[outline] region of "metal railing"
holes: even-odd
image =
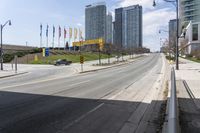
[[[169,107],[168,122],[168,133],[179,133],[179,123],[178,119],[177,104],[176,86],[176,83],[175,72],[174,68],[172,68],[171,73],[171,93],[169,101]]]

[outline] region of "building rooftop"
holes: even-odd
[[[86,8],[89,8],[98,6],[105,5],[106,7],[106,2],[96,2],[98,3],[94,3],[86,6]]]

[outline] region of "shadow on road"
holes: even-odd
[[[200,131],[200,109],[198,109],[193,100],[194,99],[188,98],[178,98],[179,108],[179,117],[181,132],[184,133],[199,133]],[[200,104],[200,99],[197,99],[195,100],[196,104]]]
[[[3,133],[57,133],[55,132],[63,133],[61,132],[70,133],[118,133],[126,123],[127,124],[131,125],[130,129],[132,129],[136,126],[135,130],[141,131],[144,130],[149,132],[147,133],[159,132],[161,128],[162,122],[164,118],[161,112],[166,110],[159,108],[166,102],[162,101],[154,101],[150,104],[138,102],[130,101],[104,100],[89,99],[83,98],[78,98],[59,96],[53,96],[34,94],[28,94],[13,92],[6,92],[0,91],[0,132]],[[138,126],[139,121],[143,125]],[[134,114],[138,111],[141,113]],[[139,114],[144,112],[144,115]],[[142,110],[138,110],[140,108]]]

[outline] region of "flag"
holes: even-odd
[[[40,24],[40,37],[42,37],[42,24]]]
[[[78,33],[77,28],[74,28],[74,39],[77,39],[77,35]]]
[[[59,39],[61,36],[61,27],[59,25]]]
[[[64,29],[64,38],[66,38],[66,36],[67,32],[65,28]]]
[[[55,26],[53,26],[53,37],[55,37]]]
[[[46,35],[47,38],[48,36],[48,29],[49,27],[47,23]]]
[[[72,28],[69,28],[69,37],[71,40],[72,36]]]

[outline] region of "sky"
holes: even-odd
[[[3,43],[6,44],[22,45],[26,45],[26,41],[29,46],[40,46],[40,25],[42,22],[43,28],[43,46],[46,46],[46,37],[45,35],[47,24],[49,25],[49,36],[48,40],[50,47],[52,44],[53,33],[52,29],[53,25],[56,27],[55,46],[59,45],[58,44],[58,27],[61,26],[62,30],[65,26],[67,30],[69,27],[76,28],[80,28],[84,33],[85,17],[85,6],[93,3],[105,1],[107,6],[108,11],[112,12],[114,18],[114,11],[116,8],[129,6],[137,4],[142,5],[143,9],[143,46],[149,48],[153,51],[156,51],[160,49],[160,38],[164,39],[168,38],[168,33],[162,32],[159,35],[159,30],[168,30],[168,23],[170,19],[175,19],[175,7],[171,3],[167,3],[162,0],[156,0],[158,6],[154,7],[152,6],[153,0],[0,0],[0,24],[4,24],[8,20],[12,20],[12,26],[6,25],[3,30]],[[62,32],[62,36],[60,42],[62,47],[64,41]]]

